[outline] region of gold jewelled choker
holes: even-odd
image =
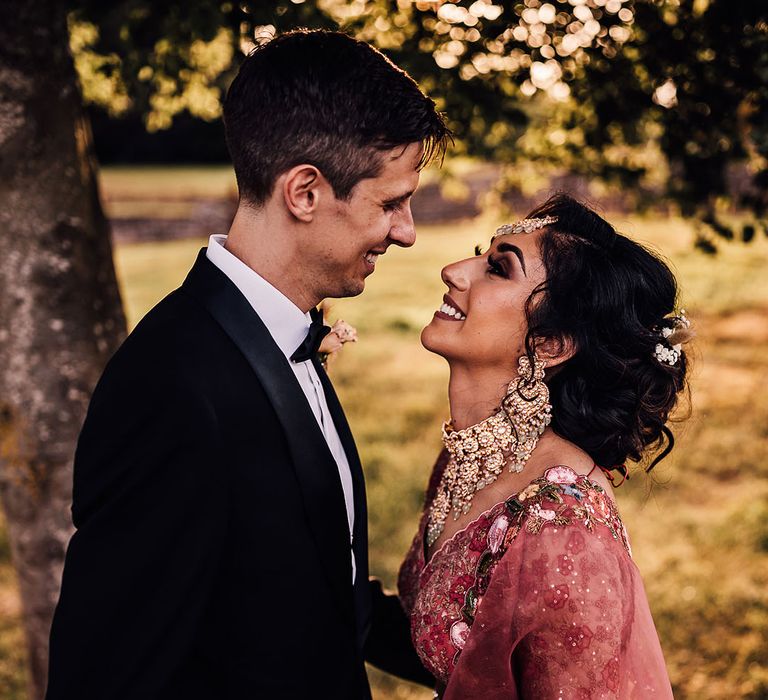
[[[433,501],[430,505],[426,537],[427,545],[431,547],[443,531],[448,515],[452,510],[454,521],[470,510],[475,493],[494,482],[508,462],[510,471],[521,472],[541,436],[551,419],[551,408],[548,390],[544,381],[544,362],[535,358],[533,372],[527,357],[523,355],[520,359],[519,377],[512,381],[500,408],[488,418],[464,430],[455,431],[450,422],[444,423],[442,434],[444,445],[450,456]]]

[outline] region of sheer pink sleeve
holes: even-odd
[[[561,525],[539,521],[522,527],[493,571],[490,583],[478,606],[472,627],[445,691],[444,700],[485,699],[585,700],[595,698],[633,700],[673,697],[661,650],[638,571],[621,541],[606,528],[597,524],[591,531],[578,522]]]

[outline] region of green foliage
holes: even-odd
[[[598,127],[590,135],[590,147],[604,152],[620,144],[642,148],[648,142],[647,133],[656,134],[653,139],[663,154],[670,171],[661,193],[679,204],[682,215],[697,219],[697,237],[703,250],[716,239],[731,240],[736,232],[720,215],[733,207],[750,211],[754,219],[741,237],[746,241],[752,239],[756,227],[768,234],[768,188],[768,126],[763,118],[768,101],[768,9],[763,3],[690,0],[658,0],[654,2],[635,2],[632,37],[612,60],[594,61],[585,67],[583,78],[573,82],[573,92],[579,106],[597,116]],[[644,174],[642,169],[633,173],[627,169],[618,171],[623,185],[633,187]]]
[[[505,185],[522,186],[524,167],[534,163],[539,177],[561,170],[589,175],[620,186],[638,206],[656,204],[662,198],[674,203],[682,215],[697,221],[697,244],[702,251],[716,251],[716,242],[737,235],[721,214],[734,206],[751,213],[752,220],[738,233],[743,241],[752,240],[758,230],[768,234],[768,124],[763,117],[768,106],[768,9],[763,3],[720,0],[466,0],[450,3],[421,0],[248,0],[241,2],[123,0],[109,3],[77,0],[72,13],[72,43],[86,98],[118,112],[133,108],[143,112],[149,129],[166,128],[181,109],[206,119],[219,117],[221,96],[236,68],[235,51],[245,52],[275,32],[300,27],[340,28],[378,46],[415,77],[447,114],[458,141],[453,155],[466,153],[509,165]]]

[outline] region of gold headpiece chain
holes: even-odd
[[[505,224],[499,227],[493,237],[510,234],[526,233],[530,233],[534,231],[545,227],[558,221],[558,217],[554,216],[547,216],[540,218],[533,218],[525,219],[513,224]]]

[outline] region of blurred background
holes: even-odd
[[[496,225],[517,218],[554,191],[565,190],[591,203],[621,231],[659,251],[678,275],[684,306],[696,329],[690,402],[684,402],[673,426],[678,446],[648,477],[640,466],[616,492],[661,637],[676,698],[768,698],[768,348],[768,7],[744,0],[482,0],[455,2],[396,0],[126,1],[42,0],[34,3],[4,3],[0,9],[0,496],[0,696],[9,700],[40,699],[45,683],[47,636],[68,537],[72,455],[91,389],[111,352],[148,309],[181,282],[210,232],[226,232],[236,205],[236,188],[222,136],[221,99],[243,55],[276,32],[298,27],[341,28],[379,47],[419,82],[446,114],[457,139],[442,168],[429,168],[412,203],[419,239],[412,250],[391,249],[360,298],[330,301],[330,315],[356,325],[361,339],[332,360],[330,371],[358,441],[368,484],[372,572],[391,587],[417,525],[426,480],[440,445],[440,424],[447,416],[447,366],[419,346],[419,333],[441,301],[440,268],[486,244]],[[431,693],[372,670],[375,700],[431,698]]]

